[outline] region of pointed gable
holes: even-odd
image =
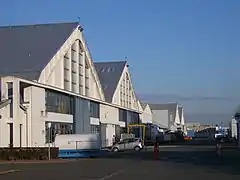
[[[16,76],[26,79],[31,80],[38,80],[40,74],[43,69],[68,38],[71,34],[79,25],[77,22],[71,22],[69,23],[41,24],[37,25],[10,26],[0,27],[0,53],[1,55],[0,60],[1,64],[0,71],[0,75],[3,76],[9,75]]]
[[[106,101],[112,103],[112,99],[115,91],[117,87],[119,81],[121,77],[125,66],[127,62],[125,61],[120,61],[116,62],[95,62],[94,64],[100,80],[101,84],[103,88]]]

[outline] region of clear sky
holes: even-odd
[[[239,69],[240,65],[240,0],[64,0],[10,0],[6,1],[1,1],[0,10],[0,25],[6,25],[42,23],[72,21],[77,21],[79,16],[85,32],[85,37],[88,42],[94,61],[123,60],[127,55],[135,88],[138,93],[156,95],[161,94],[174,95],[188,97],[213,97],[216,99],[224,99],[223,101],[213,100],[216,106],[223,103],[219,111],[225,110],[229,112],[236,104],[240,99]],[[211,107],[206,110],[212,111]]]

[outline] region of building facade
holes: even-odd
[[[100,75],[92,59],[83,34],[83,30],[79,23],[64,23],[20,26],[6,27],[0,28],[0,50],[1,56],[0,60],[2,65],[0,69],[1,80],[0,127],[0,147],[14,146],[19,147],[44,146],[49,142],[54,142],[55,134],[90,133],[100,133],[103,146],[110,146],[113,140],[113,136],[117,135],[126,130],[127,124],[134,123],[139,123],[140,115],[141,114],[132,85],[127,63],[124,61],[117,84],[108,84],[108,86],[116,86],[112,94],[111,102]],[[48,129],[48,124],[51,124],[50,131]]]
[[[140,115],[141,123],[145,124],[149,123],[153,123],[152,116],[152,112],[149,105],[146,103],[140,103],[140,104],[142,108],[142,113]]]
[[[183,107],[181,107],[177,104],[179,103],[169,103],[165,104],[149,104],[150,108],[152,112],[152,119],[153,123],[158,125],[162,128],[170,130],[175,131],[178,129],[184,130],[185,122],[184,118]]]

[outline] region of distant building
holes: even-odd
[[[209,124],[194,123],[186,123],[186,130],[194,130],[195,132],[202,131],[206,129],[215,129],[215,125]]]
[[[180,107],[178,103],[168,103],[166,104],[149,104],[150,107],[152,112],[153,123],[154,123],[160,126],[160,127],[175,131],[175,130],[179,129],[183,130],[185,125],[184,118],[183,107]]]
[[[146,103],[142,103],[139,101],[137,101],[141,104],[138,106],[142,108],[142,111],[140,110],[142,113],[140,116],[141,123],[145,124],[148,123],[152,123],[152,112],[149,105]]]

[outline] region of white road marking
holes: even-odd
[[[120,170],[122,171],[118,171],[107,175],[103,177],[98,179],[99,180],[105,180],[111,178],[120,174],[124,172],[124,170]]]
[[[1,170],[0,175],[10,174],[9,173],[19,172],[21,170],[10,170],[6,171],[2,171]]]

